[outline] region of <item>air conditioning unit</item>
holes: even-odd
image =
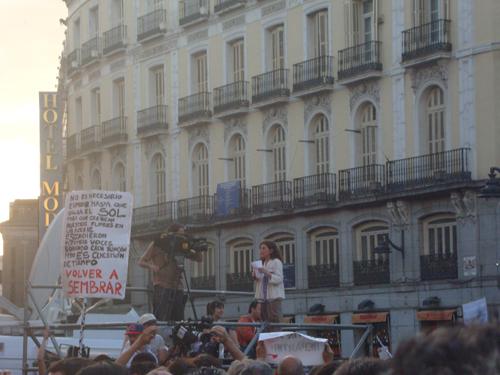
[[[96,49],[92,49],[90,52],[90,56],[93,58],[95,58],[99,57],[99,51]]]
[[[200,14],[203,15],[208,15],[208,8],[206,7],[200,7]]]

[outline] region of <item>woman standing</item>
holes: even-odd
[[[284,291],[283,274],[283,267],[282,258],[279,249],[274,241],[265,240],[260,243],[260,257],[264,266],[253,271],[253,275],[255,282],[255,299],[262,303],[262,319],[268,322],[279,323],[282,317],[282,301],[285,297]]]

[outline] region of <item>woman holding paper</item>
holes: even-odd
[[[283,274],[283,266],[281,254],[275,242],[266,240],[260,244],[260,256],[262,265],[258,262],[254,262],[253,277],[255,281],[255,299],[262,303],[261,312],[263,321],[278,323],[282,317],[282,301],[285,297],[284,291]]]

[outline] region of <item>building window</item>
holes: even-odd
[[[282,126],[276,125],[271,129],[270,136],[271,152],[272,160],[271,173],[273,181],[282,181],[286,180],[286,141],[285,132]]]
[[[76,132],[77,132],[81,131],[83,122],[83,116],[82,99],[81,97],[77,97],[75,101],[75,114]]]
[[[83,179],[80,175],[76,177],[75,186],[75,190],[83,190],[84,186],[83,183]]]
[[[361,109],[360,127],[361,133],[361,165],[365,166],[375,164],[377,160],[377,112],[375,106],[370,103],[366,103]]]
[[[91,107],[92,125],[100,125],[101,123],[101,99],[100,88],[96,88],[92,90],[91,95]]]
[[[159,204],[166,202],[166,174],[165,161],[163,155],[157,153],[153,158],[152,162],[153,180],[153,193],[154,203]]]
[[[346,33],[345,32],[346,40],[346,46],[354,46],[369,42],[373,40],[377,40],[377,29],[375,20],[377,14],[378,0],[348,0],[345,5]]]
[[[373,249],[384,242],[388,235],[388,228],[386,224],[381,222],[376,222],[364,225],[356,230],[356,245],[355,260],[360,261],[372,261],[387,258],[387,254],[374,254]]]
[[[208,92],[208,77],[207,56],[207,52],[201,52],[193,56],[193,76],[194,77],[193,84],[193,91],[196,93],[201,93]]]
[[[164,105],[165,101],[164,95],[165,91],[164,86],[164,70],[163,65],[154,68],[150,70],[150,86],[151,90],[150,91],[151,105],[156,106]]]
[[[215,246],[212,244],[208,244],[208,248],[207,251],[202,252],[202,258],[201,262],[191,262],[192,264],[191,287],[195,289],[215,289]]]
[[[275,234],[266,238],[270,240],[275,241],[281,253],[283,260],[283,264],[284,284],[285,288],[294,288],[295,286],[295,239],[293,235],[286,233],[281,234]]]
[[[413,26],[419,26],[436,21],[440,19],[449,19],[449,0],[413,0]]]
[[[269,46],[268,51],[269,59],[268,64],[272,70],[281,69],[285,67],[284,42],[284,25],[279,25],[269,29]]]
[[[124,164],[120,162],[116,164],[113,173],[113,181],[114,189],[120,191],[125,192],[126,190],[126,175],[125,168]]]
[[[230,272],[234,274],[246,274],[250,273],[251,269],[251,263],[253,259],[253,255],[252,251],[253,243],[246,241],[237,242],[232,245],[230,249]]]
[[[146,7],[148,12],[152,12],[156,10],[160,10],[163,9],[164,4],[164,0],[147,0]]]
[[[314,169],[316,174],[329,173],[329,130],[328,121],[324,115],[319,115],[314,118],[312,126],[313,127],[314,153]]]
[[[114,113],[114,117],[118,117],[125,118],[125,83],[124,79],[118,79],[113,82],[113,101]]]
[[[443,90],[435,85],[430,90],[426,99],[426,112],[425,116],[427,124],[427,153],[437,153],[445,150],[445,117],[444,94]]]
[[[101,183],[101,174],[99,170],[97,169],[95,169],[92,174],[91,180],[92,184],[91,185],[92,189],[97,190],[101,190],[102,186]]]
[[[209,167],[208,150],[207,146],[200,142],[195,148],[193,152],[193,160],[194,174],[193,178],[194,186],[194,190],[198,196],[202,196],[209,195]]]
[[[245,79],[244,51],[244,39],[239,40],[235,41],[230,44],[231,69],[232,73],[232,82],[244,81]]]
[[[314,13],[309,16],[309,31],[312,38],[313,43],[309,45],[309,55],[313,57],[326,56],[329,54],[328,21],[328,10],[321,10]]]
[[[123,0],[112,0],[111,5],[111,23],[113,27],[114,27],[118,26],[122,24],[124,19],[124,13]]]
[[[80,48],[81,42],[81,36],[80,23],[80,19],[78,19],[74,21],[73,26],[73,50]]]
[[[229,145],[229,150],[230,166],[229,180],[235,180],[240,181],[241,187],[245,187],[246,180],[245,151],[245,142],[243,138],[240,134],[235,134],[231,139]]]
[[[98,37],[99,33],[99,9],[97,6],[92,8],[89,11],[89,34],[90,38]]]
[[[338,286],[340,281],[339,274],[339,236],[337,230],[333,228],[321,228],[310,234],[310,251],[308,271],[308,284],[309,288],[314,288]]]

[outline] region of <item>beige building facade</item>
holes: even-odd
[[[450,324],[460,317],[460,304],[486,294],[493,315],[500,302],[495,296],[499,254],[497,205],[476,197],[490,166],[500,165],[499,101],[500,25],[500,5],[494,0],[190,0],[151,0],[66,0],[69,13],[64,55],[68,118],[66,133],[66,181],[69,189],[127,190],[134,194],[132,285],[146,285],[149,279],[133,264],[148,241],[173,221],[182,221],[213,244],[201,264],[189,268],[190,283],[197,289],[252,291],[249,262],[258,256],[258,243],[266,237],[278,241],[284,254],[287,290],[284,312],[301,322],[313,304],[320,303],[340,323],[370,322],[378,326],[380,337],[396,346],[400,339],[438,324]],[[227,297],[226,314],[234,318],[246,311],[248,297]],[[339,354],[347,355],[356,335],[347,332],[336,338]],[[401,250],[375,251],[388,238]],[[144,306],[144,297],[133,295],[132,303]],[[197,307],[202,311],[208,298],[197,298]]]

